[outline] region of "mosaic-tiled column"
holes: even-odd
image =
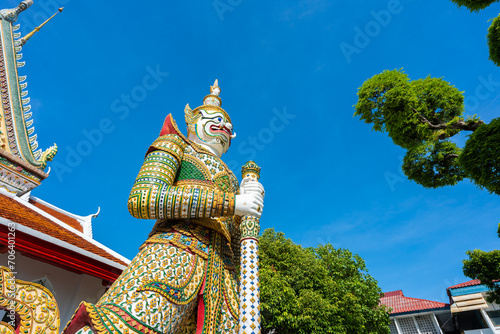
[[[241,254],[240,277],[240,295],[239,334],[261,334],[260,304],[259,260],[258,236],[260,231],[259,218],[251,216],[243,216],[241,223]],[[252,161],[248,161],[242,168],[242,178],[257,181],[260,176],[260,168]]]

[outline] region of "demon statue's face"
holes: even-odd
[[[210,94],[205,97],[203,101],[203,105],[193,110],[187,104],[185,110],[185,117],[188,128],[188,138],[194,142],[207,149],[219,157],[228,150],[232,139],[237,136],[233,132],[233,128],[229,116],[225,110],[221,108],[220,88],[216,79],[214,84],[210,89]]]
[[[217,108],[209,106],[204,106],[199,108],[199,117],[194,128],[196,137],[195,142],[204,146],[209,146],[216,151],[218,156],[220,156],[227,151],[231,143],[231,139],[234,138],[233,132],[233,128],[231,121],[226,113]]]

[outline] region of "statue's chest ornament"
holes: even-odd
[[[234,175],[220,159],[212,155],[204,153],[197,152],[190,148],[186,150],[182,163],[180,179],[188,179],[208,180],[214,182],[221,191],[228,192],[237,192],[239,186],[237,178]]]

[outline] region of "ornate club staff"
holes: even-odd
[[[259,218],[247,215],[241,218],[241,254],[240,277],[240,299],[239,328],[239,334],[261,334],[260,301],[259,267],[258,236],[260,231]],[[249,160],[242,168],[242,178],[255,181],[259,180],[260,174],[260,169],[255,162]]]

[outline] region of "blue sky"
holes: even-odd
[[[199,106],[215,78],[219,78],[223,106],[231,115],[237,136],[225,159],[239,176],[239,166],[252,158],[263,168],[261,181],[266,189],[265,209],[261,222],[262,229],[273,227],[304,247],[329,242],[363,256],[371,273],[384,291],[402,289],[407,296],[447,302],[445,287],[467,280],[461,272],[466,249],[498,249],[496,231],[500,216],[500,199],[465,181],[454,187],[428,190],[406,179],[400,169],[404,151],[393,144],[387,135],[371,131],[371,127],[353,116],[357,89],[366,79],[386,69],[404,68],[411,78],[443,77],[465,93],[467,111],[488,121],[498,116],[500,101],[500,71],[490,62],[485,38],[490,19],[498,15],[498,4],[476,15],[457,7],[448,0],[273,1],[241,0],[156,2],[49,0],[39,0],[19,18],[24,34],[63,5],[66,10],[30,40],[23,50],[25,65],[20,74],[27,74],[39,144],[44,149],[56,142],[60,148],[52,166],[51,176],[32,194],[73,213],[87,216],[101,207],[101,215],[93,221],[94,238],[131,259],[155,222],[135,220],[127,213],[126,200],[149,144],[157,137],[166,114],[171,113],[183,129],[183,105]],[[5,8],[17,6],[17,1],[4,1]]]

